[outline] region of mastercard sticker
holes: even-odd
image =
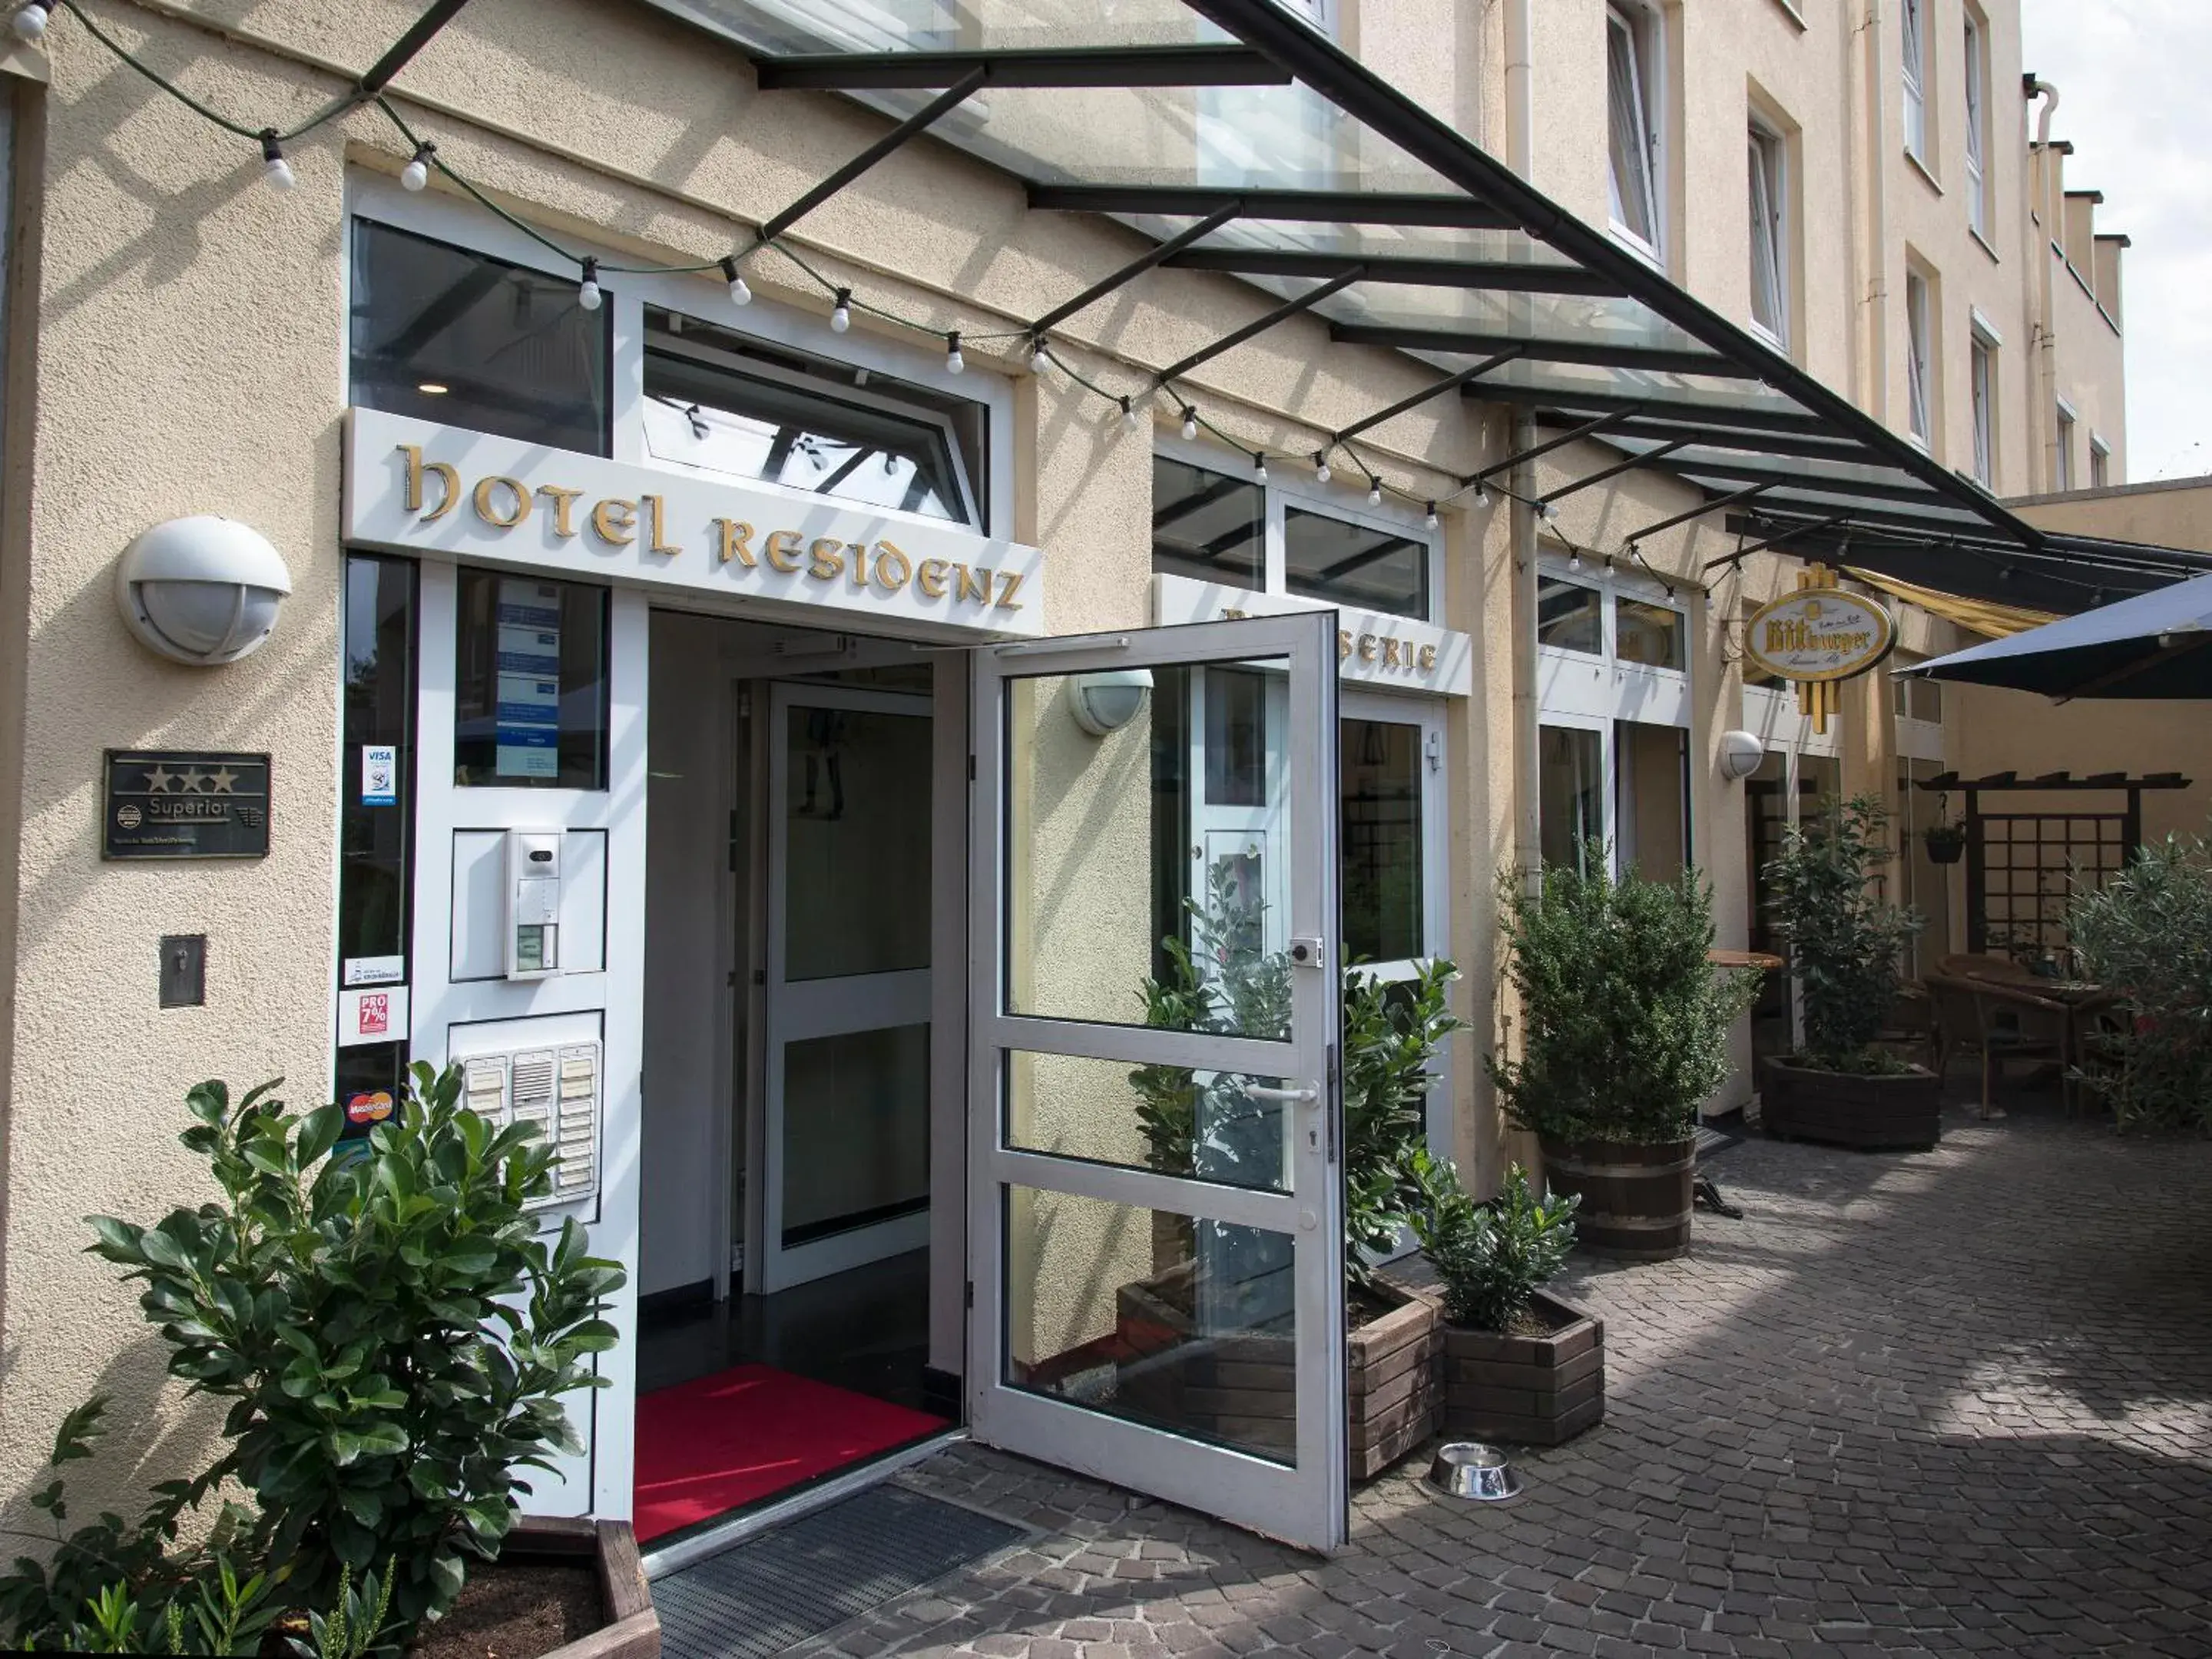
[[[349,1121],[356,1125],[373,1125],[384,1121],[392,1115],[394,1102],[389,1091],[379,1090],[357,1093],[348,1099],[345,1109]]]

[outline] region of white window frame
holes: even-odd
[[[944,354],[860,329],[840,335],[830,329],[826,317],[758,296],[742,308],[731,302],[723,283],[713,276],[602,272],[599,278],[611,316],[611,356],[609,391],[612,459],[641,465],[664,466],[646,453],[642,408],[646,308],[671,311],[828,362],[931,388],[984,405],[987,418],[988,533],[1003,536],[1014,520],[1013,384],[1008,376],[972,372],[956,376],[945,370]],[[346,181],[347,234],[355,218],[365,218],[565,280],[578,280],[575,264],[558,258],[520,229],[434,191],[407,193],[392,179],[352,172]],[[623,251],[578,240],[574,250],[619,264]],[[944,520],[872,507],[885,515],[942,529]],[[342,375],[351,349],[349,335],[339,342]],[[819,505],[823,498],[806,491],[791,491],[796,500]],[[690,475],[695,469],[670,465],[666,470]],[[350,283],[350,254],[343,264]]]
[[[1601,653],[1595,654],[1538,644],[1538,704],[1542,719],[1559,724],[1553,717],[1615,720],[1689,728],[1692,724],[1690,664],[1676,670],[1623,661],[1618,653],[1617,604],[1625,598],[1673,612],[1681,618],[1686,659],[1694,654],[1694,635],[1687,602],[1668,595],[1660,584],[1626,572],[1591,568],[1595,561],[1583,561],[1582,569],[1570,569],[1571,550],[1547,545],[1539,552],[1539,579],[1593,591],[1600,596]]]
[[[1994,331],[1989,328],[1978,313],[1970,314],[1969,386],[1973,425],[1973,477],[1986,489],[1996,489],[1996,426],[1999,405],[1996,353],[2001,343]]]
[[[1900,48],[1900,76],[1905,152],[1925,167],[1929,160],[1927,97],[1929,35],[1927,27],[1927,0],[1899,0]]]
[[[1934,374],[1934,342],[1932,338],[1932,306],[1929,278],[1920,270],[1908,264],[1905,289],[1908,435],[1923,448],[1933,451],[1936,420]]]
[[[2063,493],[2075,489],[2073,449],[2078,426],[2078,412],[2075,405],[2061,396],[2056,403],[2053,483],[2053,491]]]
[[[1747,203],[1753,329],[1786,351],[1790,341],[1791,231],[1787,138],[1779,130],[1753,113],[1747,126],[1747,167],[1751,180]],[[1771,321],[1759,317],[1762,249],[1770,269]]]
[[[1660,14],[1640,0],[1607,0],[1606,73],[1607,159],[1610,227],[1615,237],[1656,264],[1663,265],[1667,244],[1668,155],[1666,140],[1667,70],[1662,22]],[[1650,234],[1640,233],[1626,222],[1621,212],[1623,183],[1613,165],[1613,122],[1617,112],[1612,92],[1611,62],[1615,33],[1626,39],[1631,76],[1630,107],[1642,121],[1644,131],[1638,136],[1645,166],[1644,189]]]
[[[1985,171],[1987,141],[1987,28],[1970,6],[1965,12],[1962,68],[1965,97],[1965,162],[1967,218],[1970,229],[1987,244],[1990,234]]]
[[[2112,450],[2109,442],[2093,430],[2090,440],[2090,488],[2102,489],[2110,487],[2110,463]]]

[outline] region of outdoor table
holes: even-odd
[[[1967,975],[1996,1000],[2048,1012],[2055,1008],[2060,1019],[2063,1054],[2062,1097],[2070,1112],[2078,1097],[2073,1073],[2081,1054],[2084,1022],[2115,1005],[2118,994],[2098,983],[2076,980],[2048,979],[2032,975],[2018,979],[2001,979],[1983,975]]]
[[[1772,953],[1753,951],[1715,948],[1708,951],[1705,959],[1712,965],[1730,968],[1751,968],[1766,970],[1778,970],[1785,965],[1784,957]]]

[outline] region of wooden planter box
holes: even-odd
[[[599,1631],[549,1650],[538,1659],[659,1659],[661,1649],[660,1626],[630,1522],[525,1517],[518,1521],[501,1547],[500,1560],[518,1563],[591,1558],[595,1564],[606,1622]]]
[[[1583,1310],[1540,1292],[1534,1300],[1540,1309],[1560,1325],[1548,1336],[1534,1339],[1441,1325],[1439,1371],[1443,1379],[1443,1429],[1447,1437],[1540,1445],[1558,1444],[1602,1420],[1604,1405],[1603,1322]]]
[[[1123,1404],[1150,1417],[1257,1450],[1291,1453],[1296,1447],[1294,1358],[1289,1336],[1259,1333],[1194,1340],[1187,1305],[1188,1267],[1150,1281],[1125,1285],[1117,1291],[1117,1395]],[[1354,1480],[1369,1480],[1426,1441],[1434,1431],[1439,1387],[1435,1367],[1437,1313],[1430,1301],[1416,1297],[1346,1335],[1349,1466]]]
[[[1576,1218],[1577,1248],[1596,1254],[1639,1261],[1668,1260],[1686,1253],[1691,1244],[1695,1152],[1695,1139],[1650,1145],[1594,1140],[1568,1142],[1547,1136],[1541,1139],[1544,1181],[1556,1194],[1580,1195],[1582,1202]]]
[[[1777,1056],[1761,1061],[1761,1120],[1768,1133],[1780,1139],[1805,1140],[1863,1150],[1932,1149],[1940,1140],[1942,1079],[1934,1073],[1917,1066],[1899,1075],[1858,1075],[1823,1071],[1794,1065]]]

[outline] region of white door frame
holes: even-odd
[[[802,981],[785,980],[788,876],[789,711],[795,708],[842,709],[933,719],[932,696],[846,686],[776,683],[769,687],[767,718],[755,737],[765,745],[768,761],[764,977],[762,1013],[763,1040],[759,1179],[747,1181],[748,1236],[760,1239],[760,1249],[746,1253],[745,1279],[749,1292],[766,1294],[928,1245],[931,1223],[927,1208],[786,1249],[783,1239],[785,1051],[792,1042],[913,1025],[933,1028],[932,968]],[[924,1075],[924,1100],[930,1099],[932,1076]]]
[[[966,1376],[971,1431],[980,1440],[1194,1508],[1314,1549],[1339,1547],[1348,1533],[1340,1092],[1336,1053],[1341,1011],[1337,952],[1337,616],[1322,611],[984,647],[976,652],[971,896],[969,1261],[975,1297]],[[1290,1042],[1017,1014],[1006,1006],[1011,953],[1005,908],[1008,860],[1005,698],[1011,678],[1279,658],[1289,662],[1290,823],[1313,827],[1291,844],[1291,938],[1311,943],[1305,964],[1295,968]],[[1015,1386],[1006,1374],[1006,1194],[1016,1186],[1271,1231],[1292,1240],[1296,1384],[1295,1467]],[[1312,1091],[1310,1104],[1285,1100],[1291,1192],[1246,1190],[1143,1170],[1011,1148],[1004,1133],[1006,1056],[1021,1051],[1243,1073]]]

